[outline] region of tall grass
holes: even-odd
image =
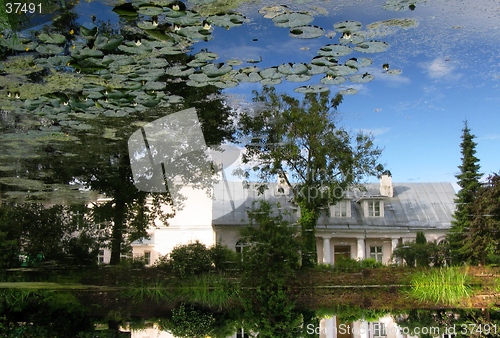
[[[446,268],[435,268],[427,271],[419,272],[412,276],[411,281],[411,286],[410,295],[419,300],[420,301],[428,301],[449,305],[457,305],[464,299],[469,297],[471,289],[470,280],[466,272],[462,269],[458,267],[450,267]]]
[[[239,285],[220,275],[205,274],[200,276],[196,276],[184,281],[179,285],[168,284],[159,280],[153,283],[146,283],[142,282],[126,290],[125,294],[137,301],[144,301],[151,300],[159,303],[181,301],[191,303],[196,303],[213,308],[217,307],[221,309],[230,305],[232,302],[239,301],[240,291]]]

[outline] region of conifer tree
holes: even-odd
[[[467,254],[464,249],[466,234],[470,227],[472,211],[471,210],[472,204],[481,185],[479,180],[482,175],[479,171],[480,170],[479,159],[475,156],[477,143],[474,141],[475,135],[472,134],[468,126],[468,122],[464,120],[464,125],[461,145],[460,143],[462,157],[461,158],[462,162],[459,166],[460,172],[456,175],[460,189],[455,200],[456,205],[456,209],[452,223],[451,231],[448,236],[453,264],[460,264],[468,259]]]

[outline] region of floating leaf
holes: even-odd
[[[328,87],[321,85],[311,85],[309,86],[305,86],[299,87],[295,89],[295,92],[302,93],[313,93],[328,92],[330,91]]]
[[[228,29],[241,25],[247,20],[246,17],[240,14],[234,13],[231,13],[227,14],[220,14],[207,17],[207,21],[212,23],[214,25]]]
[[[209,77],[216,77],[221,76],[231,71],[232,67],[228,65],[222,64],[209,64],[201,68],[201,71],[205,74]]]
[[[45,33],[41,33],[38,37],[41,41],[45,43],[56,44],[62,44],[66,42],[66,38],[64,35],[56,33],[49,34]]]
[[[60,46],[53,44],[46,44],[44,45],[39,45],[36,49],[37,52],[43,55],[52,55],[59,54],[63,53],[64,49]]]
[[[349,89],[339,91],[339,94],[344,95],[353,95],[357,93],[358,91],[357,89],[353,88],[347,88]]]
[[[189,11],[169,11],[167,14],[169,23],[184,26],[191,26],[198,25],[202,20],[201,16],[197,13]],[[170,14],[174,14],[171,12],[177,13],[173,15]],[[185,28],[187,27],[182,27],[181,30]],[[202,28],[199,25],[198,28]]]
[[[275,25],[279,27],[285,27],[289,28],[308,25],[310,23],[314,20],[313,16],[309,14],[305,13],[297,12],[293,12],[291,13],[284,13],[276,16],[272,18]]]
[[[194,55],[194,56],[197,60],[208,61],[215,60],[219,58],[218,54],[210,52],[199,52]]]
[[[318,57],[314,57],[311,61],[311,64],[315,66],[324,67],[329,67],[337,65],[338,65],[339,58],[334,57],[316,56]]]
[[[13,37],[11,38],[6,39],[4,38],[0,39],[0,45],[1,45],[9,49],[16,51],[27,51],[34,50],[38,45],[38,43],[30,40],[29,39]]]
[[[277,67],[269,67],[271,68],[266,68],[260,71],[260,75],[265,79],[281,79],[283,75],[283,74],[279,72]]]
[[[113,8],[113,11],[119,15],[121,16],[128,17],[134,17],[138,16],[137,9],[130,3],[123,3],[125,4],[118,5]]]
[[[291,12],[291,11],[287,6],[281,5],[277,5],[273,6],[266,6],[260,9],[259,10],[258,12],[264,16],[264,18],[272,19],[273,18],[278,15]]]
[[[320,80],[320,82],[323,84],[332,85],[336,85],[344,83],[346,80],[346,78],[342,76],[337,76],[330,74],[329,74]]]
[[[336,56],[344,56],[349,54],[352,52],[352,48],[348,46],[344,45],[336,44],[329,44],[320,48],[318,52],[319,55],[324,56],[331,56],[335,57]]]
[[[307,26],[303,26],[295,27],[290,30],[290,36],[297,38],[307,39],[316,38],[323,36],[326,32],[321,27],[309,25]]]
[[[362,43],[355,46],[354,49],[359,52],[366,53],[384,52],[385,51],[389,48],[389,44],[385,42],[381,41],[367,41]]]
[[[358,69],[354,67],[351,67],[343,65],[338,65],[329,68],[332,74],[336,76],[343,76],[347,75],[352,74],[358,71]]]
[[[389,69],[391,70],[387,70],[385,73],[389,75],[400,75],[402,72],[402,70],[396,69]]]
[[[280,84],[282,82],[281,78],[265,78],[260,81],[260,83],[263,85],[267,85],[271,86]]]
[[[147,21],[139,21],[138,23],[137,21],[137,26],[142,29],[145,30],[153,30],[157,28],[158,27],[158,23],[157,22]]]
[[[283,74],[285,75],[300,74],[305,74],[307,73],[309,69],[308,68],[305,64],[301,63],[296,63],[294,64],[290,63],[286,63],[288,64],[283,64],[279,66],[278,67],[278,71]]]
[[[182,65],[178,66],[175,66],[167,68],[165,73],[168,75],[174,76],[177,77],[183,77],[188,76],[194,73],[196,71],[192,68],[187,66],[183,66]]]
[[[208,41],[212,39],[211,32],[202,28],[199,26],[187,26],[189,27],[184,27],[177,31],[177,34],[186,38],[192,41],[197,41],[201,40]]]
[[[350,77],[349,79],[351,82],[362,83],[369,82],[373,80],[374,78],[373,74],[365,73],[363,74],[357,74]]]
[[[343,33],[344,32],[349,32],[353,33],[358,31],[361,30],[362,26],[361,22],[355,21],[351,21],[347,21],[339,22],[334,24],[334,29],[339,32]]]
[[[94,27],[90,29],[82,25],[80,28],[80,33],[84,38],[89,39],[94,39],[98,32],[98,27]]]
[[[307,81],[311,79],[311,76],[306,74],[294,74],[290,75],[288,75],[284,78],[288,81],[293,82],[302,82]]]
[[[149,5],[142,5],[138,7],[137,12],[138,13],[143,15],[152,16],[156,16],[162,14],[163,14],[163,7],[159,6]]]

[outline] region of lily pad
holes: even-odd
[[[359,52],[366,53],[371,53],[382,52],[386,51],[389,47],[389,44],[385,42],[381,41],[367,41],[362,43],[355,46],[354,49]]]
[[[263,79],[281,79],[283,75],[281,72],[279,72],[277,67],[271,67],[261,70],[259,74],[261,75]]]
[[[334,56],[332,57],[339,56],[344,56],[349,54],[352,52],[352,48],[348,46],[339,44],[329,44],[320,48],[319,52],[317,53],[321,56]]]
[[[329,68],[332,74],[336,76],[343,76],[347,75],[352,74],[358,71],[358,69],[354,67],[350,67],[345,65],[338,65]]]
[[[50,55],[61,54],[64,50],[62,47],[55,44],[42,44],[44,45],[39,45],[36,49],[37,52],[43,55]]]
[[[337,76],[329,74],[321,79],[320,81],[322,84],[331,85],[338,85],[344,83],[346,80],[346,78],[342,76]]]
[[[195,71],[193,68],[185,66],[180,65],[178,66],[173,66],[166,69],[165,73],[168,75],[179,77],[183,77],[188,76],[194,73]]]
[[[143,15],[152,16],[156,16],[164,13],[163,7],[159,6],[149,5],[142,5],[138,7],[137,12],[138,13]]]
[[[266,6],[260,9],[259,10],[258,12],[264,16],[264,18],[272,19],[273,18],[278,15],[291,12],[291,11],[287,6],[283,5],[277,5],[273,6]]]
[[[373,74],[365,73],[363,74],[357,74],[350,77],[349,79],[351,82],[360,83],[364,83],[372,81],[374,78]]]
[[[402,70],[396,69],[389,69],[391,70],[387,70],[385,73],[389,75],[398,75],[402,74]]]
[[[35,49],[38,45],[38,43],[24,38],[11,37],[6,39],[4,38],[0,39],[0,45],[1,45],[9,49],[16,51],[30,51]]]
[[[290,13],[284,13],[276,16],[272,18],[275,25],[279,27],[285,27],[289,28],[303,26],[307,25],[313,21],[314,17],[307,13],[295,12]]]
[[[215,60],[219,58],[219,55],[215,53],[211,52],[199,52],[194,55],[197,60],[208,61]]]
[[[232,67],[228,65],[222,64],[209,64],[201,68],[201,71],[205,74],[209,77],[216,77],[221,76],[231,71]]]
[[[328,66],[324,65],[316,65],[311,63],[307,65],[308,69],[307,75],[316,75],[325,73],[329,69]]]
[[[320,27],[316,26],[309,25],[307,26],[303,26],[295,27],[290,30],[290,36],[297,38],[308,39],[317,38],[323,36],[325,33],[324,29]]]
[[[212,39],[211,32],[208,30],[206,30],[199,26],[186,26],[188,27],[184,27],[178,31],[177,30],[177,34],[186,38],[192,41],[198,41],[202,40],[204,41],[208,41]]]
[[[89,39],[94,39],[96,36],[98,32],[98,27],[88,28],[82,25],[80,28],[80,33],[84,38]]]
[[[279,66],[278,67],[278,71],[283,74],[285,75],[300,74],[305,74],[307,73],[309,69],[308,68],[305,64],[301,63],[296,63],[294,64],[290,63],[286,63],[288,64],[283,64]]]
[[[260,81],[260,82],[262,85],[266,85],[271,86],[280,84],[282,82],[281,78],[265,78]]]
[[[352,21],[348,20],[348,21],[339,22],[334,24],[334,30],[335,30],[342,33],[345,32],[350,32],[352,33],[361,30],[362,26],[361,22],[356,21]]]
[[[328,87],[321,85],[311,85],[309,86],[305,86],[299,87],[295,89],[295,92],[302,93],[313,93],[328,92],[330,91]]]
[[[188,11],[170,11],[166,13],[167,17],[167,21],[172,24],[175,24],[183,26],[190,26],[198,25],[202,20],[202,19],[199,13]],[[199,25],[198,28],[202,28]],[[181,30],[185,28],[186,27],[183,27]]]
[[[314,57],[311,61],[311,64],[315,66],[324,67],[331,67],[337,65],[338,65],[339,59],[335,57],[320,56],[316,56],[318,57]]]
[[[137,26],[142,29],[145,30],[153,30],[157,28],[158,27],[158,23],[157,22],[149,21],[139,21],[138,23],[137,21]]]
[[[66,42],[66,38],[64,35],[56,33],[46,34],[48,33],[41,33],[38,37],[42,42],[52,44],[62,44]]]
[[[306,74],[294,74],[290,75],[288,75],[284,78],[288,81],[293,82],[303,82],[307,81],[311,79],[311,76]]]
[[[339,91],[339,94],[344,95],[353,95],[357,93],[358,91],[357,89],[353,88],[349,88],[344,90]]]
[[[234,13],[229,13],[225,14],[220,14],[207,17],[207,21],[211,22],[214,25],[228,29],[241,25],[247,20],[246,17],[240,14]]]

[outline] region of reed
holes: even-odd
[[[463,300],[469,297],[471,290],[470,279],[465,271],[459,267],[448,267],[446,268],[435,268],[427,271],[419,272],[413,275],[411,279],[411,288],[409,292],[411,296],[422,302],[427,301],[449,305],[457,305]]]
[[[206,275],[196,276],[178,283],[179,284],[168,284],[159,280],[153,283],[147,283],[141,282],[126,290],[125,295],[139,302],[150,300],[160,303],[180,301],[190,303],[196,303],[212,308],[217,307],[221,309],[230,305],[231,303],[239,300],[240,293],[240,289],[238,284],[229,280],[223,276],[219,275],[205,274]]]

